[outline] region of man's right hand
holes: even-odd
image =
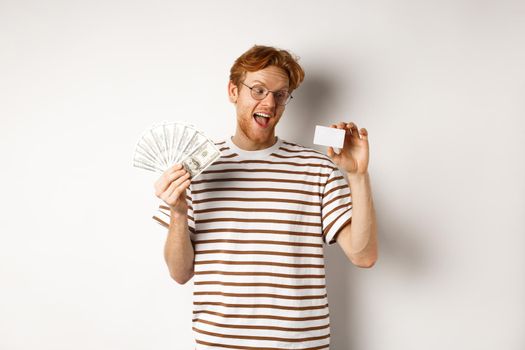
[[[166,203],[171,209],[173,211],[179,214],[187,215],[188,207],[186,199],[186,190],[190,184],[190,174],[185,170],[181,164],[175,164],[164,172],[154,184],[155,191],[155,195]]]

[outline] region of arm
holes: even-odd
[[[339,154],[335,154],[333,148],[329,147],[328,154],[337,165],[347,173],[352,197],[352,220],[342,228],[336,239],[347,256],[358,267],[370,267],[374,265],[378,257],[377,238],[377,226],[368,170],[369,154],[368,131],[364,128],[359,130],[355,124],[342,122],[331,126],[331,127],[345,130],[344,145]]]
[[[186,189],[190,186],[189,174],[180,164],[176,164],[165,171],[155,183],[155,192],[156,196],[163,200],[170,207],[170,220],[167,237],[164,249],[164,256],[171,276],[178,284],[184,284],[191,279],[194,273],[194,252],[188,229],[188,204],[186,200]]]
[[[348,174],[348,179],[350,184],[352,199],[352,220],[342,228],[336,239],[350,261],[356,266],[369,268],[374,265],[378,257],[377,240],[377,227],[376,218],[371,191],[369,173],[361,175],[356,175]]]
[[[184,284],[192,278],[194,274],[194,251],[188,229],[188,220],[187,213],[178,213],[172,209],[170,211],[170,222],[167,239],[166,240],[164,250],[164,257],[170,273],[170,275],[178,284]]]

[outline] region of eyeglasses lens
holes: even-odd
[[[263,99],[268,95],[269,91],[263,86],[253,86],[251,90],[252,94],[252,97],[257,100],[261,100]],[[288,102],[290,98],[290,94],[286,91],[275,91],[277,92],[273,92],[275,101],[278,105],[284,105]]]

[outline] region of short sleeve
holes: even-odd
[[[351,222],[352,212],[352,201],[350,188],[347,181],[339,169],[335,168],[331,173],[324,186],[322,197],[322,206],[321,210],[322,218],[323,242],[330,245],[336,242],[336,237],[344,226]]]
[[[152,217],[153,220],[165,228],[169,228],[170,218],[170,208],[163,202],[158,205],[158,207],[153,214]],[[186,191],[186,199],[188,206],[188,229],[190,233],[190,237],[192,241],[194,240],[195,228],[195,222],[192,203],[191,185]]]

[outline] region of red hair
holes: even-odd
[[[269,66],[275,66],[284,70],[288,76],[290,92],[296,89],[302,82],[305,74],[303,69],[297,62],[299,58],[287,51],[268,46],[254,45],[254,46],[237,58],[230,70],[230,79],[237,87],[245,77],[246,72],[254,72],[265,68]]]

